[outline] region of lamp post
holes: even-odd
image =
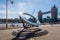
[[[8,26],[8,20],[7,18],[8,14],[7,16],[8,10],[8,6],[7,1],[9,0],[6,0],[6,29]]]
[[[8,28],[8,0],[6,0],[6,28]],[[13,4],[13,1],[11,1],[11,4]]]

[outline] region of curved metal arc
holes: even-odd
[[[27,23],[35,26],[39,26],[39,23],[35,23],[31,22],[23,17],[23,16],[20,15],[21,18]],[[34,18],[35,18],[35,17],[29,14],[25,13],[23,14],[28,15]],[[36,18],[36,20],[37,20],[37,19]]]
[[[36,18],[30,14],[25,13],[23,14],[28,15],[34,18]]]

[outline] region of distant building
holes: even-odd
[[[17,18],[13,19],[8,19],[8,23],[21,23],[21,20]],[[0,23],[6,23],[6,19],[0,19]]]

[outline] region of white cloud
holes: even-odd
[[[0,14],[1,13],[5,14],[7,12],[4,10],[0,10]]]
[[[7,7],[3,4],[0,4],[0,8],[6,9],[5,8]]]
[[[24,9],[23,8],[25,7],[26,3],[19,3],[17,4],[18,8]]]
[[[33,4],[31,4],[24,2],[19,2],[15,4],[16,8],[17,8],[18,12],[21,11],[26,12],[33,8]]]
[[[8,14],[13,14],[14,12],[15,11],[9,10],[8,9]],[[6,10],[0,10],[0,13],[5,14],[6,12]]]
[[[16,16],[16,13],[20,13],[20,12],[28,12],[28,13],[32,13],[33,10],[34,10],[34,8],[38,8],[39,7],[40,8],[39,4],[40,5],[39,3],[41,2],[41,3],[43,3],[44,6],[44,3],[47,3],[47,4],[50,3],[51,0],[28,0],[28,2],[17,2],[17,3],[13,4],[13,6],[10,4],[10,5],[8,5],[8,13],[10,18],[11,17],[11,15],[15,17]],[[0,10],[0,13],[4,13],[5,14],[6,13],[6,10]],[[5,5],[0,5],[1,8],[6,8],[6,6]],[[43,7],[41,7],[42,9]],[[43,2],[45,2],[43,3]],[[42,6],[42,5],[41,5]],[[18,15],[18,14],[17,15]]]
[[[20,11],[24,11],[26,8],[27,4],[25,3],[20,2],[22,3],[17,3],[16,6],[18,9],[16,10]]]

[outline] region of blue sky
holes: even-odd
[[[32,15],[35,16],[37,19],[37,16],[40,9],[43,13],[44,12],[51,10],[51,6],[52,8],[54,4],[58,7],[58,12],[60,12],[60,0],[8,0],[8,18],[18,18],[18,14],[22,12],[24,13],[25,12],[31,14],[32,14],[33,10],[35,10],[34,14]],[[6,0],[0,0],[0,18],[6,18]],[[51,14],[47,14],[42,16],[45,18],[48,16],[51,16]],[[13,1],[14,2],[13,5],[9,2]],[[59,13],[58,16],[59,17],[60,17]]]

